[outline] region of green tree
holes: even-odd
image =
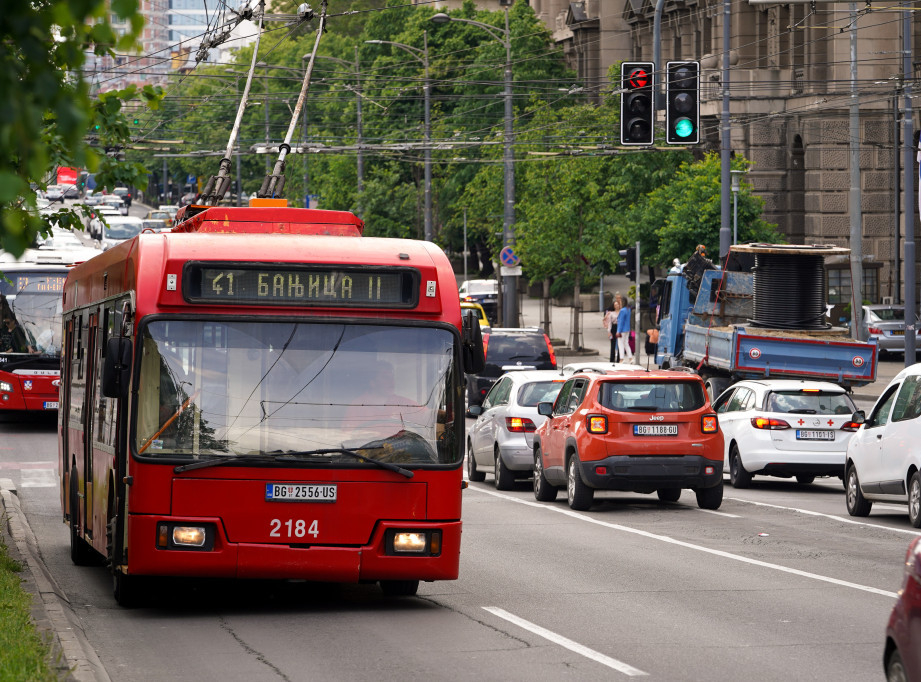
[[[116,159],[106,155],[102,146],[122,147],[130,136],[123,108],[125,101],[139,97],[149,106],[156,107],[161,94],[152,88],[130,88],[94,101],[81,72],[88,53],[103,55],[133,49],[144,23],[135,0],[40,0],[36,2],[7,3],[0,15],[0,90],[6,98],[0,116],[0,248],[19,256],[41,230],[47,231],[48,223],[37,214],[34,188],[45,186],[58,166],[72,166],[101,172],[101,181],[137,181],[145,174],[140,166],[118,164]],[[109,23],[110,13],[130,23],[130,30],[119,37]],[[79,224],[79,216],[71,210],[51,219],[65,225]]]

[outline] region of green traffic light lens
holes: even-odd
[[[686,138],[691,136],[694,131],[694,126],[690,119],[684,118],[680,118],[675,123],[674,130],[676,135],[681,138]]]

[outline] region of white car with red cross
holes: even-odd
[[[725,444],[725,471],[729,472],[731,484],[737,488],[749,487],[754,475],[794,478],[801,483],[810,484],[818,476],[835,476],[843,479],[846,452],[849,441],[860,425],[852,420],[856,407],[849,394],[840,385],[822,381],[779,379],[738,381],[721,393],[714,403]]]

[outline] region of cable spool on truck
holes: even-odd
[[[696,254],[681,268],[676,268],[660,283],[660,306],[657,321],[659,335],[655,361],[663,368],[687,367],[702,375],[712,400],[735,381],[760,378],[794,378],[832,381],[848,389],[875,381],[877,365],[877,343],[850,340],[847,328],[833,326],[826,321],[826,296],[825,257],[850,254],[847,248],[822,245],[808,246],[764,244],[733,245],[726,259],[726,269],[719,269]]]

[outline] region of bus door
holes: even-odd
[[[96,375],[99,370],[97,362],[97,344],[99,315],[97,311],[87,313],[87,325],[84,350],[85,364],[84,388],[85,392],[82,418],[83,428],[82,449],[83,453],[84,489],[84,521],[83,528],[86,539],[91,539],[93,531],[93,438],[93,419],[95,400]]]
[[[74,338],[75,318],[71,318],[64,321],[64,342],[62,350],[59,403],[60,455],[60,474],[62,478],[62,488],[63,492],[62,505],[65,517],[70,518],[71,510],[75,508],[70,498],[73,487],[71,480],[74,474],[72,463],[74,456],[71,451],[70,440],[70,422],[72,362],[74,355]],[[71,519],[72,523],[76,523],[76,519]]]

